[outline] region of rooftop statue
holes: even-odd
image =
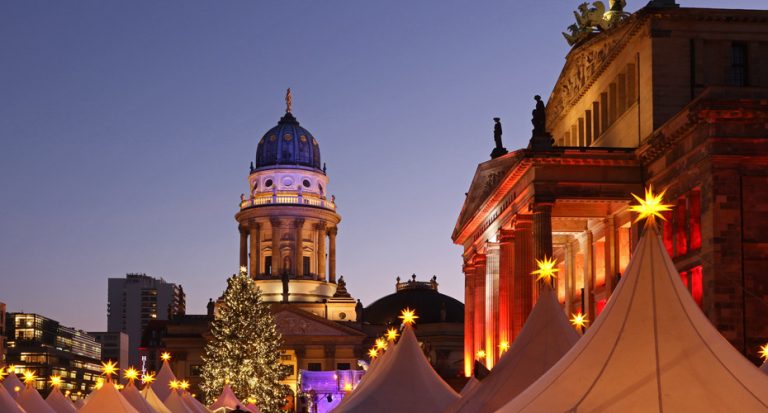
[[[546,108],[542,99],[539,95],[535,95],[534,98],[536,102],[535,108],[532,112],[532,117],[531,121],[533,126],[532,136],[529,142],[528,149],[548,151],[552,149],[554,141],[546,129]]]
[[[573,12],[577,23],[568,26],[569,33],[562,33],[566,40],[572,46],[587,38],[590,34],[597,31],[600,32],[607,30],[613,27],[629,15],[623,11],[626,4],[626,0],[609,0],[609,9],[607,12],[605,5],[602,1],[594,1],[591,8],[588,2],[581,3],[576,11]]]
[[[494,135],[495,147],[490,155],[492,159],[502,156],[509,152],[503,147],[502,142],[502,128],[499,116],[492,119],[495,121],[494,130]]]

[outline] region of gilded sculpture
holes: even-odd
[[[609,29],[613,27],[629,15],[623,11],[626,4],[626,0],[609,0],[609,8],[606,12],[606,5],[601,1],[593,1],[590,7],[589,1],[582,3],[578,6],[578,10],[574,11],[576,22],[568,27],[568,33],[562,32],[569,45],[573,46],[586,38],[593,32],[601,32]]]

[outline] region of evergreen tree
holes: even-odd
[[[239,275],[234,275],[227,280],[228,286],[217,309],[217,314],[211,325],[212,338],[206,345],[203,359],[201,388],[210,404],[220,393],[228,382],[236,396],[245,402],[249,397],[254,398],[263,413],[279,413],[285,402],[286,389],[278,382],[288,376],[280,361],[280,348],[282,344],[282,338],[276,327],[269,305],[262,302],[260,290],[242,269]]]

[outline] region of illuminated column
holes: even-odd
[[[474,261],[474,266],[475,270],[473,275],[474,281],[474,318],[473,323],[474,329],[473,336],[474,340],[473,347],[473,357],[480,349],[484,350],[485,320],[485,286],[486,258],[485,254],[476,254]]]
[[[475,292],[474,277],[475,268],[470,258],[464,265],[463,270],[465,277],[465,297],[464,338],[464,368],[465,376],[468,377],[472,376],[475,355],[474,354],[473,324],[474,318],[474,296]]]
[[[605,244],[606,248],[605,257],[605,283],[607,291],[613,291],[614,276],[618,273],[616,255],[617,248],[616,241],[616,231],[614,217],[609,215],[605,220]]]
[[[317,235],[318,239],[317,250],[318,279],[322,281],[326,281],[326,246],[325,242],[327,234],[325,223],[318,223],[316,229],[317,227]]]
[[[587,317],[592,320],[595,318],[591,315],[594,314],[593,310],[592,295],[594,283],[594,247],[593,234],[591,230],[585,231],[584,244],[585,249],[583,249],[584,253],[584,293],[583,300],[584,304],[583,313],[589,316]]]
[[[553,255],[551,218],[553,202],[540,202],[533,205],[533,257],[536,259],[543,259],[545,256],[551,258]],[[536,301],[541,282],[537,282],[534,289],[533,301]]]
[[[256,278],[260,273],[260,224],[251,221],[250,226],[250,273],[249,273],[252,278]]]
[[[529,215],[518,214],[515,224],[514,233],[515,240],[514,245],[514,268],[513,297],[512,334],[515,338],[522,328],[533,306],[533,293],[534,285],[531,273],[534,269],[532,222],[532,217]]]
[[[565,260],[566,272],[564,279],[565,279],[565,314],[570,317],[570,315],[573,311],[572,307],[573,297],[573,290],[575,282],[574,278],[575,276],[575,267],[574,265],[575,259],[573,241],[569,239],[569,240],[566,244],[566,256]]]
[[[244,227],[239,227],[240,237],[240,246],[239,267],[247,267],[248,263],[247,261],[248,257],[247,240],[248,235]]]
[[[498,338],[499,344],[504,343],[509,344],[515,338],[511,335],[512,299],[512,294],[514,271],[514,232],[511,230],[500,230],[499,235],[499,244],[500,248],[499,259],[499,288],[498,298],[499,306],[498,329]],[[500,354],[497,348],[496,354]]]
[[[305,221],[302,217],[294,220],[295,226],[295,231],[294,262],[295,274],[299,277],[303,277],[303,226]]]
[[[498,304],[499,282],[499,245],[496,243],[486,243],[485,303],[485,351],[486,355],[485,364],[488,369],[492,369],[495,362],[498,358],[497,343],[498,345],[498,330],[499,308]]]
[[[328,230],[329,235],[329,282],[336,284],[336,243],[337,227],[333,227]]]
[[[271,248],[272,252],[272,274],[274,278],[280,278],[282,271],[282,258],[280,252],[281,227],[281,223],[279,219],[275,218],[271,218],[270,221],[271,224],[272,238]]]

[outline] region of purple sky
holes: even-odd
[[[423,280],[437,274],[441,291],[462,300],[461,250],[449,238],[476,166],[490,157],[494,115],[503,118],[505,147],[513,149],[527,144],[534,93],[548,97],[569,49],[560,33],[571,23],[578,1],[393,1],[268,2],[264,1],[4,1],[0,11],[0,299],[13,311],[34,311],[81,329],[105,329],[107,278],[139,271],[184,285],[189,313],[202,313],[208,298],[220,295],[227,277],[236,270],[239,239],[234,218],[240,193],[247,191],[248,164],[254,157],[257,141],[283,115],[285,87],[294,88],[294,115],[318,138],[342,219],[338,239],[338,271],[346,278],[350,292],[365,304],[394,291],[395,277],[415,273]],[[717,0],[680,0],[684,6],[722,6]],[[759,7],[754,0],[728,1],[727,7]],[[629,11],[646,3],[630,1]]]

